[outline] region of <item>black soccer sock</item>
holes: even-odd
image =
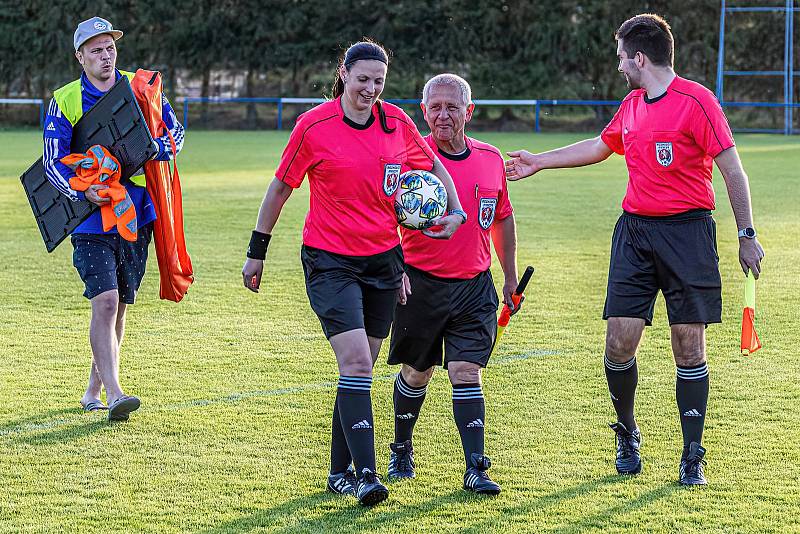
[[[370,390],[371,392],[372,377],[360,377],[340,376],[337,391],[337,401],[342,429],[358,476],[366,467],[375,473],[376,467],[373,417]]]
[[[677,366],[676,391],[676,398],[679,411],[684,443],[684,456],[691,442],[701,443],[704,426],[709,390],[709,374],[707,362],[697,366],[689,367]]]
[[[471,467],[470,458],[472,453],[484,454],[484,437],[485,403],[480,383],[453,385],[453,414],[460,435],[467,468]]]
[[[334,405],[332,424],[331,455],[331,467],[330,472],[334,474],[345,472],[352,461],[352,458],[343,431],[338,406],[338,389],[337,395]]]
[[[638,368],[635,356],[625,363],[616,363],[612,361],[605,354],[604,359],[605,372],[612,402],[618,419],[630,432],[637,428],[634,415],[635,394],[638,381]]]
[[[420,387],[411,387],[403,378],[399,372],[395,380],[393,398],[395,421],[395,442],[400,443],[412,439],[413,431],[415,424],[417,420],[427,392],[427,385]]]

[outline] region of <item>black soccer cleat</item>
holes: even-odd
[[[465,490],[472,491],[478,494],[487,495],[497,495],[502,491],[498,484],[491,480],[486,471],[491,465],[490,459],[484,455],[472,453],[470,459],[471,466],[466,471],[464,477],[464,483],[463,487]]]
[[[388,488],[382,484],[378,476],[368,468],[364,468],[361,475],[358,479],[356,490],[356,496],[360,504],[367,506],[373,506],[387,499],[389,494]]]
[[[397,480],[407,478],[415,478],[415,471],[414,454],[412,442],[409,440],[399,443],[391,443],[389,447],[391,451],[387,472],[389,480]]]
[[[355,497],[356,493],[357,478],[354,470],[352,466],[348,466],[347,470],[343,473],[329,474],[327,484],[327,491],[337,494]]]
[[[641,437],[639,429],[635,429],[631,432],[620,421],[609,425],[611,429],[615,431],[616,455],[616,459],[615,463],[618,473],[624,475],[632,475],[639,474],[642,469],[642,462],[640,453]]]
[[[679,470],[679,483],[686,486],[703,485],[708,484],[704,475],[704,466],[707,462],[703,459],[706,451],[698,442],[691,442],[687,454],[682,457]]]

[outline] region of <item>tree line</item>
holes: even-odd
[[[0,94],[48,98],[53,90],[81,73],[73,55],[72,34],[78,22],[95,14],[108,19],[126,34],[119,44],[118,67],[129,68],[143,67],[164,71],[169,95],[182,96],[182,88],[175,84],[178,71],[199,81],[202,95],[209,95],[211,72],[239,73],[245,79],[240,96],[322,96],[330,85],[338,57],[348,44],[367,36],[385,45],[393,54],[384,97],[417,98],[427,78],[443,71],[457,72],[469,80],[476,98],[620,99],[628,91],[617,69],[613,32],[624,19],[644,11],[662,14],[672,26],[676,42],[676,72],[715,88],[720,6],[719,0],[594,0],[514,0],[478,2],[474,0],[391,1],[363,0],[203,0],[180,2],[146,2],[138,0],[99,0],[89,5],[77,0],[11,2],[1,1],[0,17]],[[783,15],[739,12],[729,17],[727,68],[781,70],[783,58]],[[782,80],[739,79],[728,82],[725,99],[781,100]],[[759,5],[785,5],[783,0],[760,0]]]

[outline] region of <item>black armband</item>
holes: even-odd
[[[246,254],[248,258],[261,260],[265,260],[268,245],[271,238],[270,234],[260,232],[253,230],[250,241]]]

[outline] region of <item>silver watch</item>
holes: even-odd
[[[738,236],[740,238],[746,238],[751,239],[755,238],[757,234],[755,229],[751,227],[747,227],[740,230],[739,229]]]
[[[467,216],[466,212],[460,209],[452,209],[447,212],[447,215],[458,215],[462,217],[462,224],[466,223],[467,221]]]

